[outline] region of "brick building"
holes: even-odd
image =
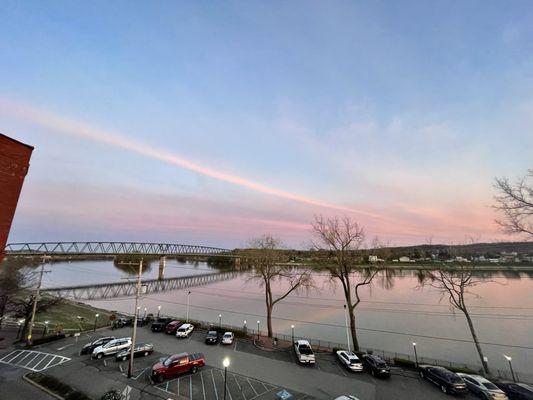
[[[33,150],[33,147],[17,141],[0,133],[0,262],[3,257],[3,250],[7,241],[10,229],[22,187],[24,179],[28,171],[30,158]]]

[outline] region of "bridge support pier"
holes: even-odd
[[[158,278],[159,280],[163,280],[164,278],[164,274],[166,263],[166,256],[161,256],[159,262],[159,273]]]

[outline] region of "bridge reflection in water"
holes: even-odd
[[[103,299],[107,298],[136,296],[136,280],[129,281],[87,285],[69,286],[41,289],[42,292],[64,298],[79,300]],[[156,279],[144,280],[141,282],[143,287],[143,294],[153,293],[190,288],[233,279],[238,276],[240,272],[231,270],[226,272],[201,274],[186,276],[161,279]]]

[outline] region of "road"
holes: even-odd
[[[408,400],[428,400],[449,398],[429,383],[421,380],[413,373],[395,369],[390,380],[376,379],[366,373],[352,373],[342,368],[331,354],[318,353],[316,367],[301,366],[294,362],[292,353],[287,351],[269,352],[257,349],[251,342],[237,340],[233,346],[208,346],[203,343],[205,332],[195,332],[190,338],[182,339],[160,333],[153,333],[147,328],[139,328],[137,340],[153,343],[156,351],[151,357],[135,359],[134,380],[128,381],[123,372],[127,367],[127,363],[119,363],[110,358],[103,360],[92,360],[87,356],[79,356],[79,350],[83,344],[98,337],[111,335],[119,337],[131,336],[131,328],[123,328],[115,331],[103,330],[81,336],[78,342],[71,338],[41,346],[35,350],[71,359],[44,371],[56,376],[97,399],[106,390],[113,388],[122,391],[128,383],[133,389],[131,399],[173,398],[178,392],[183,397],[205,400],[219,400],[223,393],[222,360],[227,356],[230,360],[228,386],[229,400],[273,399],[279,390],[285,389],[293,395],[293,400],[300,400],[304,398],[333,399],[344,394],[356,395],[360,400],[380,400],[385,399]],[[149,381],[150,368],[161,356],[184,352],[203,352],[208,366],[197,376],[188,375],[156,386]],[[18,396],[22,399],[32,399],[36,397]],[[471,395],[462,398],[474,399]]]

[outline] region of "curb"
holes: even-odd
[[[27,377],[27,374],[26,374],[22,376],[22,379],[28,383],[36,387],[42,391],[43,391],[53,397],[54,397],[59,400],[64,400],[64,398],[51,391],[45,387]]]

